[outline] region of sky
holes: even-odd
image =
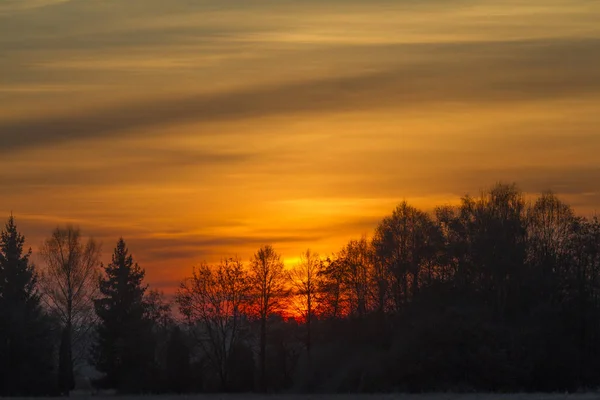
[[[324,256],[338,250],[347,240],[366,234],[403,199],[428,211],[436,204],[454,203],[466,193],[475,194],[499,181],[516,182],[528,195],[551,189],[583,215],[596,214],[600,201],[600,2],[596,0],[167,0],[0,0],[0,216],[13,214],[34,252],[57,225],[71,223],[103,243],[105,263],[120,236],[124,237],[152,286],[169,291],[201,261],[215,262],[235,254],[246,261],[262,244],[272,244],[290,264],[308,247]]]

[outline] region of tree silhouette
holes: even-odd
[[[391,279],[392,298],[397,312],[418,294],[422,271],[432,265],[436,252],[436,227],[432,219],[425,213],[411,206],[403,201],[393,212],[391,216],[384,218],[376,230],[373,241],[374,250],[380,264],[386,268]],[[385,297],[381,292],[379,296],[380,300]]]
[[[177,300],[181,312],[187,321],[197,342],[213,368],[218,374],[222,390],[228,390],[230,383],[231,357],[238,345],[241,333],[242,316],[248,305],[251,287],[248,275],[240,259],[226,259],[216,266],[210,266],[205,263],[194,269],[192,277],[185,280],[181,285],[177,295]]]
[[[497,184],[476,197],[464,196],[456,206],[445,205],[429,213],[403,202],[380,222],[371,236],[349,241],[337,252],[323,260],[308,250],[298,264],[286,271],[280,255],[270,246],[262,246],[245,266],[240,259],[227,259],[216,265],[201,264],[182,284],[175,299],[185,322],[172,317],[166,296],[143,285],[144,271],[136,265],[121,238],[101,279],[91,283],[101,290],[94,304],[98,315],[97,338],[92,354],[95,365],[106,374],[105,384],[124,392],[250,391],[338,392],[433,391],[583,391],[600,386],[600,245],[600,220],[576,215],[572,208],[549,191],[528,202],[516,185]],[[0,395],[53,394],[59,381],[63,393],[72,387],[73,336],[92,323],[89,318],[73,317],[69,330],[68,306],[70,298],[74,316],[88,297],[79,295],[73,282],[90,282],[79,275],[81,260],[94,260],[95,245],[83,246],[78,232],[55,232],[42,248],[47,265],[42,280],[48,310],[58,317],[55,322],[41,308],[34,269],[24,248],[24,239],[10,218],[0,240]]]
[[[361,317],[365,316],[367,312],[370,295],[370,276],[372,271],[371,264],[372,257],[370,246],[365,236],[358,240],[352,240],[339,252],[337,260],[339,268],[342,268],[342,279],[347,296],[346,297],[348,304],[350,315]]]
[[[257,313],[260,323],[260,339],[259,358],[260,380],[260,390],[267,392],[266,350],[267,346],[267,324],[269,316],[274,313],[280,311],[284,299],[288,293],[286,286],[287,279],[284,269],[284,265],[279,254],[269,245],[265,245],[258,250],[254,255],[250,263],[249,277],[252,287],[254,302],[257,309]]]
[[[319,274],[320,279],[318,291],[319,293],[319,314],[330,319],[336,319],[344,316],[346,309],[346,300],[344,291],[345,273],[341,260],[334,256],[331,256],[322,261],[322,268]]]
[[[104,276],[100,278],[99,290],[101,296],[94,301],[95,309],[99,319],[99,324],[97,328],[97,341],[93,350],[93,359],[98,370],[106,374],[105,385],[126,392],[139,392],[151,385],[150,379],[154,361],[154,351],[151,332],[152,326],[151,321],[146,318],[146,310],[144,302],[144,295],[147,287],[143,283],[145,272],[134,261],[128,250],[125,241],[121,238],[118,242],[112,257],[112,262],[104,268]]]
[[[63,332],[61,336],[60,357],[60,368],[59,383],[63,392],[67,392],[73,389],[74,385],[73,371],[75,362],[86,355],[78,353],[76,358],[73,350],[74,342],[82,339],[86,334],[91,326],[94,317],[93,308],[93,297],[97,289],[97,275],[100,262],[100,245],[91,238],[83,245],[80,230],[68,225],[66,228],[56,228],[40,249],[40,254],[46,265],[41,277],[41,284],[44,302],[62,322]]]
[[[179,326],[174,326],[171,330],[168,343],[166,364],[167,384],[167,392],[182,393],[188,392],[191,388],[190,380],[198,378],[192,376],[190,362],[190,350],[186,342],[186,337]]]
[[[18,395],[37,394],[49,389],[51,385],[47,380],[53,376],[53,335],[51,322],[44,313],[40,305],[40,297],[37,286],[37,275],[34,265],[30,262],[31,250],[25,251],[24,246],[25,238],[18,231],[14,218],[10,216],[0,236],[0,395]]]
[[[318,291],[321,286],[322,267],[322,263],[318,255],[308,249],[301,255],[299,263],[289,272],[289,281],[292,287],[292,293],[298,298],[296,302],[296,308],[302,317],[306,325],[306,349],[309,356],[311,350],[312,322],[314,318],[315,311],[318,307]]]
[[[495,310],[500,316],[504,315],[510,299],[515,299],[519,289],[522,267],[525,263],[527,238],[526,205],[522,194],[515,185],[499,184],[477,199],[465,199],[461,207],[461,212],[466,218],[466,238],[469,244],[472,261],[477,265],[479,278],[478,283],[481,291],[494,296],[490,301],[494,304]],[[511,305],[518,308],[518,304]]]
[[[149,331],[149,344],[154,350],[154,364],[151,370],[153,382],[150,388],[156,393],[161,392],[169,389],[170,381],[168,369],[169,355],[172,332],[178,326],[172,313],[172,306],[165,294],[161,291],[153,289],[147,291],[144,296],[144,317],[148,322],[150,326]]]

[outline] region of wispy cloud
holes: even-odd
[[[59,4],[64,3],[71,1],[72,0],[3,0],[0,4],[0,15],[4,14],[8,14],[42,8]]]
[[[45,146],[64,142],[122,135],[124,130],[129,135],[141,134],[145,128],[198,121],[203,122],[226,121],[284,115],[299,115],[313,113],[347,112],[383,108],[405,109],[435,103],[470,103],[475,104],[569,98],[600,94],[600,70],[592,66],[600,64],[600,40],[582,41],[511,43],[491,43],[443,47],[436,50],[438,56],[429,61],[400,66],[395,69],[349,77],[322,79],[208,95],[204,94],[170,98],[160,98],[134,104],[122,104],[114,107],[62,116],[0,122],[0,152],[16,151],[33,146]]]

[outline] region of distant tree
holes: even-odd
[[[461,219],[459,207],[446,205],[435,208],[435,222],[439,234],[438,241],[438,251],[436,259],[438,266],[437,274],[436,278],[438,282],[448,283],[459,286],[464,290],[474,278],[471,276],[472,270],[465,268],[464,256],[468,253],[467,242],[463,240],[465,225]]]
[[[190,349],[186,341],[187,337],[179,326],[172,326],[167,347],[166,368],[167,391],[173,393],[186,393],[193,387],[190,383],[193,378],[191,374]]]
[[[486,296],[494,296],[488,300],[493,304],[498,316],[503,317],[508,310],[509,300],[513,312],[519,309],[517,293],[520,289],[527,253],[527,230],[526,205],[522,193],[516,185],[498,184],[490,190],[483,192],[481,196],[477,199],[466,197],[461,206],[461,212],[464,225],[461,229],[463,233],[462,240],[467,240],[464,248],[469,250],[468,260],[477,271],[476,275],[480,292]]]
[[[166,300],[163,292],[153,289],[145,293],[144,300],[145,318],[153,323],[154,330],[165,331],[170,331],[175,322],[171,310],[171,304]]]
[[[337,256],[333,255],[323,260],[321,270],[319,274],[318,303],[319,308],[318,312],[320,315],[329,319],[337,319],[346,315],[347,302],[345,297],[344,288],[345,273],[342,267],[342,261]]]
[[[289,280],[291,284],[293,292],[292,293],[296,298],[295,304],[306,325],[306,346],[307,352],[310,357],[312,329],[312,321],[316,310],[318,306],[318,291],[321,286],[320,282],[322,267],[322,263],[317,253],[312,252],[308,249],[301,255],[299,263],[289,272]]]
[[[248,340],[241,340],[236,345],[231,354],[230,361],[231,375],[232,381],[230,387],[230,391],[235,392],[247,393],[255,390],[255,375],[256,367],[254,353],[251,345]]]
[[[232,258],[224,260],[217,266],[211,266],[205,263],[194,269],[192,277],[185,280],[181,285],[177,295],[177,302],[183,315],[191,327],[192,334],[213,368],[217,372],[222,390],[228,390],[230,382],[231,356],[239,341],[242,327],[242,319],[249,300],[251,286],[248,276],[240,260]]]
[[[383,265],[388,270],[391,281],[390,285],[393,299],[396,310],[413,298],[418,292],[422,271],[431,264],[436,252],[436,226],[430,216],[424,212],[411,206],[403,201],[394,211],[391,216],[385,218],[377,227],[373,241],[374,250],[379,263]],[[381,293],[378,298],[384,298]]]
[[[370,244],[364,235],[360,240],[350,240],[344,248],[338,253],[338,265],[342,270],[342,278],[347,296],[350,315],[361,317],[365,316],[369,307],[371,275],[372,271],[371,264],[372,257]]]
[[[151,343],[154,349],[153,388],[156,392],[166,390],[168,385],[169,368],[168,363],[170,341],[173,329],[177,326],[173,317],[170,303],[166,298],[163,292],[154,289],[146,292],[143,299],[145,312],[144,317],[150,325],[150,329]]]
[[[577,220],[571,207],[561,201],[552,192],[546,192],[527,210],[528,246],[528,264],[533,269],[531,289],[542,293],[535,293],[546,302],[550,303],[557,300],[561,292],[557,286],[568,270],[569,246],[574,236]]]
[[[561,306],[564,313],[567,317],[563,323],[570,328],[576,350],[576,374],[578,386],[589,386],[597,384],[598,380],[596,372],[600,367],[600,220],[595,217],[590,219],[580,218],[575,225],[573,236],[569,243],[570,251],[569,269],[562,279],[564,283],[558,290],[563,293]]]
[[[73,353],[74,343],[86,336],[87,330],[91,327],[94,316],[93,309],[93,297],[97,289],[97,276],[100,263],[100,245],[91,238],[83,245],[80,230],[68,225],[66,228],[56,228],[40,249],[40,254],[46,265],[41,277],[41,287],[44,295],[43,299],[46,304],[62,322],[62,330],[60,352],[59,383],[62,390],[67,393],[74,388],[74,363],[86,355]]]
[[[147,317],[144,297],[147,287],[143,282],[145,271],[134,262],[123,239],[120,238],[114,251],[111,263],[104,268],[104,275],[100,279],[99,290],[101,296],[94,301],[99,323],[97,329],[97,341],[93,349],[93,360],[98,370],[106,374],[106,385],[124,392],[139,392],[152,386],[151,377],[154,366],[154,344],[152,340],[152,322]]]
[[[42,311],[37,285],[37,275],[34,265],[30,262],[31,250],[25,251],[24,247],[25,237],[19,233],[13,217],[10,216],[0,237],[0,395],[19,395],[52,393],[53,382],[49,381],[54,373],[53,363],[54,341],[51,321]]]
[[[260,323],[260,345],[259,354],[260,390],[267,392],[266,352],[267,342],[267,324],[269,316],[274,313],[281,310],[283,302],[289,292],[286,286],[287,280],[287,276],[284,270],[284,264],[279,254],[269,245],[265,245],[258,250],[254,255],[250,263],[250,267],[249,276],[252,287],[253,296],[257,313]]]
[[[573,231],[575,220],[574,212],[570,206],[564,203],[555,195],[551,192],[544,192],[527,211],[529,240],[532,252],[530,256],[538,262],[555,261],[556,260],[550,260],[559,257],[567,251],[567,244]]]

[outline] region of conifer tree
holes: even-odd
[[[106,374],[105,385],[126,392],[140,392],[148,387],[153,360],[153,347],[151,341],[151,323],[145,316],[144,296],[147,286],[143,284],[145,273],[133,260],[123,239],[119,239],[112,258],[112,262],[104,268],[104,275],[100,280],[99,290],[102,297],[95,300],[95,309],[99,319],[97,342],[93,350],[93,359],[98,370]]]
[[[47,392],[52,382],[53,361],[52,330],[49,319],[44,313],[40,305],[40,296],[37,289],[37,276],[34,265],[30,262],[31,250],[24,251],[25,238],[18,230],[12,215],[0,235],[0,322],[0,391],[0,395],[23,395]]]

